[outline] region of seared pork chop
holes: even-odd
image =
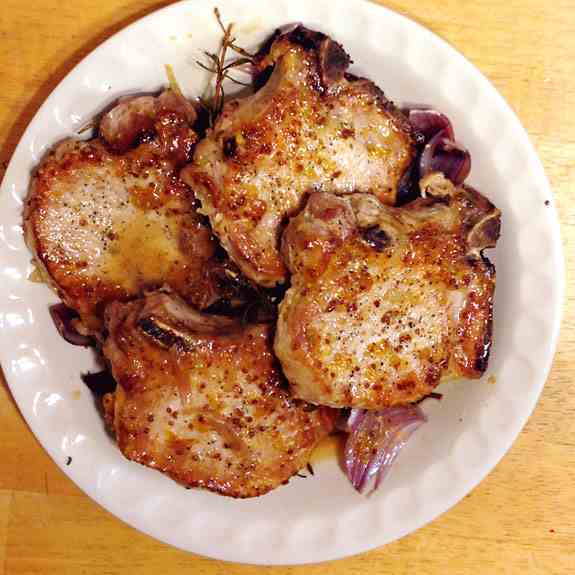
[[[468,187],[456,187],[439,174],[431,174],[420,183],[423,197],[400,208],[384,206],[373,195],[357,194],[341,197],[325,193],[312,194],[305,209],[290,222],[283,237],[282,250],[292,275],[292,285],[281,304],[274,347],[294,396],[315,403],[333,406],[375,409],[417,401],[429,393],[443,380],[460,377],[477,378],[486,370],[491,341],[493,299],[496,272],[481,250],[494,246],[499,234],[500,213],[488,200]]]
[[[218,295],[209,271],[217,245],[208,226],[202,222],[196,211],[196,200],[192,192],[177,176],[177,170],[188,160],[197,137],[189,125],[195,118],[192,104],[172,92],[166,92],[158,97],[145,96],[124,100],[103,117],[100,127],[101,137],[88,141],[66,140],[49,152],[33,176],[24,216],[26,238],[44,274],[66,304],[79,312],[84,328],[91,333],[100,329],[102,310],[109,301],[137,296],[143,290],[167,284],[188,301],[200,307],[208,306]]]
[[[322,34],[300,26],[286,34],[277,36],[256,59],[256,68],[261,77],[271,74],[264,86],[251,96],[227,102],[214,126],[196,148],[193,163],[183,170],[182,177],[200,199],[203,213],[209,216],[213,230],[232,259],[248,278],[265,287],[270,287],[285,281],[287,272],[279,253],[279,241],[283,224],[301,208],[307,194],[314,190],[325,190],[337,193],[370,192],[386,203],[394,204],[400,181],[414,156],[414,142],[409,124],[373,83],[346,73],[350,60],[339,44]]]
[[[184,485],[201,487],[233,497],[250,497],[263,494],[285,482],[306,464],[314,447],[332,429],[335,412],[328,408],[317,408],[289,396],[283,385],[281,373],[272,354],[270,326],[265,324],[243,325],[233,319],[199,313],[172,296],[158,292],[128,303],[111,303],[106,310],[106,324],[109,334],[102,348],[118,384],[115,394],[105,398],[107,417],[115,433],[120,449],[127,458],[164,472]]]

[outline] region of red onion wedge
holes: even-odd
[[[432,172],[441,172],[456,185],[462,184],[469,174],[471,167],[471,158],[467,149],[460,144],[449,138],[447,130],[442,130],[433,137],[425,146],[421,155],[419,165],[421,178]]]
[[[407,442],[412,434],[422,423],[426,422],[426,417],[418,405],[408,405],[387,408],[377,411],[358,409],[352,409],[348,419],[349,434],[345,446],[344,461],[347,475],[355,489],[362,493],[371,479],[375,478],[372,492],[377,489],[389,470],[403,447]]]
[[[75,328],[74,323],[79,317],[76,312],[62,303],[61,303],[50,306],[49,311],[53,321],[58,331],[63,338],[72,345],[89,347],[95,342],[91,337],[82,334]]]
[[[401,108],[403,113],[407,116],[410,122],[419,138],[419,143],[424,145],[419,158],[419,179],[432,172],[441,172],[456,185],[462,184],[469,174],[471,167],[471,157],[467,149],[456,141],[453,127],[449,119],[445,114],[424,105],[406,105]]]
[[[454,140],[454,133],[452,125],[448,117],[435,109],[423,107],[415,107],[403,108],[403,111],[408,118],[411,124],[424,138],[426,142],[432,139],[439,132],[444,131],[447,138]]]

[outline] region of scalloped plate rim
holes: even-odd
[[[159,527],[126,518],[121,505],[117,506],[113,499],[104,497],[75,475],[74,469],[65,465],[58,447],[49,443],[41,427],[41,421],[30,413],[29,406],[22,406],[18,400],[18,391],[10,380],[9,375],[5,374],[8,385],[21,413],[37,439],[60,469],[92,499],[124,522],[153,537],[182,549],[225,560],[256,564],[292,565],[337,559],[367,551],[374,548],[373,544],[357,545],[352,550],[344,549],[340,552],[334,549],[320,557],[301,558],[294,557],[290,562],[259,561],[256,555],[247,560],[246,553],[236,554],[231,550],[219,553],[209,549],[189,548],[178,544]],[[481,472],[466,482],[464,493],[456,492],[440,505],[441,510],[433,512],[414,525],[398,530],[395,536],[388,540],[381,541],[378,546],[402,537],[428,523],[450,509],[485,478],[509,450],[534,409],[549,373],[558,339],[564,295],[564,269],[558,222],[555,214],[555,225],[552,231],[553,253],[558,293],[554,302],[552,336],[544,365],[539,366],[538,378],[541,382],[538,391],[516,421],[509,440],[499,447]],[[3,195],[0,199],[0,205],[8,200],[5,182],[10,181],[15,162],[19,156],[26,153],[24,146],[41,114],[57,100],[63,91],[70,87],[90,61],[97,59],[99,54],[118,41],[125,35],[143,25],[171,12],[177,13],[184,4],[194,10],[194,4],[211,4],[224,5],[226,0],[220,2],[184,0],[159,9],[140,18],[114,34],[99,45],[68,72],[40,107],[24,132],[6,170],[2,184]],[[459,59],[476,77],[483,86],[520,128],[524,136],[522,144],[528,151],[532,164],[538,173],[540,181],[552,202],[549,208],[555,212],[550,186],[541,163],[531,142],[514,111],[487,78],[468,60],[446,41],[417,22],[382,5],[373,3],[368,0],[350,0],[347,4],[351,10],[372,10],[385,13],[387,18],[399,18],[407,25],[426,37],[428,41],[437,43],[443,50],[447,50],[451,58]],[[0,346],[0,361],[4,364],[10,360],[10,355],[5,353],[6,346]],[[3,330],[0,334],[0,340],[5,341],[7,337]]]

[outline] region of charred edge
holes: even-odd
[[[491,279],[495,278],[496,272],[495,266],[494,265],[484,253],[483,251],[484,250],[480,251],[480,260],[484,266],[488,278]]]
[[[490,219],[490,221],[487,226],[487,231],[485,232],[492,243],[495,244],[500,237],[501,229],[501,218],[498,216]]]
[[[322,42],[331,39],[323,33],[309,29],[302,25],[299,25],[294,29],[283,36],[291,43],[300,46],[307,51],[319,51],[321,47]]]
[[[339,81],[344,75],[351,62],[348,54],[344,51],[342,46],[336,42],[326,37],[321,44],[319,51],[319,66],[321,81],[325,87],[332,83]]]
[[[226,138],[223,142],[223,153],[226,158],[232,159],[236,157],[238,149],[238,145],[235,136],[230,136],[232,137]]]
[[[239,299],[223,298],[219,300],[204,310],[203,313],[240,319],[241,325],[251,325],[255,323],[272,323],[276,321],[278,313],[277,304],[271,303],[254,292],[252,298],[247,297],[240,301]]]
[[[403,175],[399,182],[396,198],[396,206],[402,206],[420,197],[419,180],[419,159],[416,157],[411,163]]]
[[[275,42],[280,38],[293,45],[298,46],[317,57],[318,71],[323,88],[343,77],[352,60],[341,45],[322,33],[309,29],[302,25],[298,26],[289,32],[283,32],[278,28],[262,46],[255,57],[255,62],[260,62],[270,53]],[[273,70],[273,66],[268,66],[262,70],[254,77],[253,84],[254,90],[260,89],[268,80]]]
[[[303,409],[304,412],[309,413],[316,411],[318,408],[318,406],[314,404],[308,403],[306,404],[304,404],[302,409]]]
[[[485,275],[487,279],[492,280],[495,276],[495,266],[484,253],[484,250],[470,250],[464,257],[465,263],[472,269]]]
[[[140,132],[136,135],[131,147],[136,148],[143,144],[147,143],[151,143],[157,136],[157,132],[154,127],[154,129],[146,130]]]
[[[196,120],[192,126],[192,128],[198,136],[198,141],[204,138],[207,132],[210,127],[210,112],[208,108],[200,101],[197,107],[197,116]]]
[[[428,207],[429,206],[438,205],[450,206],[451,202],[451,197],[446,195],[442,196],[438,195],[436,196],[431,194],[426,197]]]
[[[100,397],[108,393],[112,393],[115,391],[117,383],[110,372],[106,370],[96,373],[88,373],[80,375],[82,380],[90,390],[91,392]]]
[[[500,236],[501,226],[501,219],[498,215],[494,215],[483,221],[481,225],[481,237],[483,241],[483,245],[489,247],[495,246],[496,243]]]
[[[260,61],[266,57],[269,53],[274,43],[283,33],[281,29],[277,28],[262,44],[258,52],[254,55],[254,59],[256,62]]]
[[[278,300],[274,290],[266,290],[256,287],[234,266],[225,261],[226,256],[224,251],[224,260],[221,264],[212,268],[209,273],[210,280],[215,286],[220,296],[218,300],[203,311],[211,314],[242,317],[246,314],[250,315],[250,322],[253,316],[252,312],[263,308],[263,312]],[[256,316],[260,317],[260,312],[256,311]]]
[[[255,75],[253,79],[252,84],[254,92],[256,92],[262,88],[268,81],[273,71],[274,67],[272,66],[268,66],[260,72]]]
[[[242,322],[244,325],[248,325],[256,323],[274,323],[277,321],[278,311],[277,305],[270,303],[265,299],[262,298],[259,302],[249,303],[245,307],[242,316]]]
[[[484,373],[487,368],[490,354],[491,344],[491,329],[488,329],[489,333],[484,336],[484,340],[478,347],[477,354],[474,363],[474,369],[479,373]]]
[[[351,60],[341,45],[333,40],[323,33],[311,30],[303,26],[298,26],[293,30],[285,35],[286,39],[291,43],[300,46],[306,51],[315,53],[319,55],[319,64],[322,77],[325,75],[326,79],[336,79],[342,76],[347,68],[350,64]]]
[[[424,402],[429,399],[433,399],[437,401],[441,401],[443,398],[443,394],[441,393],[435,392],[431,392],[424,396],[420,399],[414,402],[414,403],[418,405]]]
[[[362,231],[362,236],[365,242],[377,251],[382,252],[391,242],[391,237],[384,230],[377,226],[373,226]]]
[[[494,208],[493,212],[482,217],[480,213],[476,210],[470,215],[464,223],[463,228],[470,256],[475,257],[481,252],[481,259],[486,260],[482,252],[486,249],[495,247],[500,235],[501,224],[500,213]]]
[[[150,317],[141,318],[137,323],[137,327],[163,347],[168,348],[175,348],[179,351],[185,351],[189,349],[189,346],[185,339],[169,330],[161,327]]]
[[[485,331],[483,341],[478,343],[476,350],[476,356],[474,362],[474,368],[479,374],[483,374],[486,370],[488,365],[492,342],[493,313],[492,306],[490,304],[489,314]]]
[[[464,193],[463,201],[468,209],[468,216],[464,224],[467,231],[478,226],[485,227],[486,232],[481,231],[481,236],[492,241],[494,246],[500,234],[501,216],[500,212],[492,202],[480,192],[471,186],[465,184],[461,186]]]

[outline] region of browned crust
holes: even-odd
[[[333,406],[374,409],[417,401],[431,392],[442,380],[456,377],[479,378],[486,371],[492,340],[495,269],[481,251],[495,244],[500,224],[500,211],[478,192],[462,187],[456,188],[441,175],[433,175],[421,183],[427,195],[401,208],[383,206],[366,194],[338,197],[324,193],[313,194],[303,212],[291,221],[284,235],[283,252],[292,275],[292,285],[280,307],[275,343],[275,349],[295,396],[314,402]],[[412,288],[398,289],[398,305],[390,308],[391,317],[382,315],[371,291],[377,281],[385,282],[399,268],[412,271],[414,275],[404,278],[407,286],[412,285],[425,292],[428,283],[445,298],[448,329],[441,328],[433,345],[417,348],[419,369],[408,374],[403,368],[386,381],[362,364],[374,365],[379,352],[386,356],[388,374],[399,368],[402,354],[385,339],[378,340],[378,346],[357,364],[341,350],[331,357],[330,343],[344,321],[356,326],[358,321],[376,321],[395,326],[397,317],[408,317]],[[339,315],[335,324],[329,321],[317,327],[316,319],[335,310]],[[340,217],[351,206],[355,214],[352,221]],[[404,335],[409,338],[419,325],[414,324]],[[458,297],[464,297],[461,309],[456,302]],[[357,369],[366,371],[351,379]],[[350,384],[345,387],[348,372]]]
[[[89,143],[78,148],[72,140],[62,142],[50,150],[32,175],[30,189],[24,205],[23,218],[24,235],[26,243],[33,255],[36,265],[41,269],[43,278],[47,280],[51,288],[55,290],[62,301],[67,305],[79,311],[86,311],[83,305],[78,306],[78,298],[88,302],[87,307],[95,305],[95,300],[108,300],[125,298],[127,294],[123,290],[109,289],[104,293],[105,287],[101,285],[97,288],[101,293],[97,297],[94,288],[76,280],[72,270],[68,269],[69,263],[64,260],[60,262],[57,247],[47,243],[39,229],[41,222],[51,208],[52,200],[52,189],[55,181],[66,175],[69,171],[100,163],[108,154],[99,142],[93,145]],[[85,327],[89,330],[97,324],[91,325],[89,321]]]
[[[315,66],[319,79],[317,86],[324,90],[328,90],[331,85],[342,79],[352,61],[341,45],[324,34],[307,28],[302,25],[299,25],[287,33],[283,33],[278,29],[262,47],[255,58],[256,74],[264,72],[274,65],[278,58],[294,47],[302,48],[315,62]]]
[[[308,130],[316,123],[320,130],[333,107],[350,107],[382,119],[392,136],[382,147],[368,143],[358,133],[374,174],[371,180],[362,182],[362,191],[370,191],[386,204],[395,203],[399,185],[416,154],[414,133],[409,122],[372,82],[346,73],[350,60],[341,45],[321,33],[299,26],[287,33],[277,32],[255,58],[256,68],[261,74],[274,70],[266,83],[271,89],[258,99],[257,94],[250,100],[227,102],[220,118],[196,151],[193,163],[182,171],[182,177],[198,196],[202,204],[202,212],[210,218],[212,228],[231,257],[251,280],[268,288],[287,280],[287,272],[278,252],[281,234],[286,221],[298,213],[315,184],[328,190],[341,174],[338,161],[332,162],[327,148],[333,138],[346,154],[343,140],[356,137],[353,127],[331,125],[318,152],[317,164],[304,152]],[[289,188],[289,200],[282,199],[275,191],[290,187],[282,171],[279,180],[274,181],[273,169],[268,160],[271,156],[279,172],[292,162],[296,194]],[[274,83],[295,69],[299,75],[296,84],[284,83],[276,92]],[[257,168],[260,162],[265,164],[263,190],[258,187]],[[299,177],[306,181],[305,187],[296,185]],[[268,224],[275,215],[280,223]],[[383,183],[375,174],[385,174]],[[350,191],[342,185],[341,194]],[[316,168],[319,175],[312,181]]]
[[[415,146],[419,137],[408,119],[394,103],[386,98],[385,93],[378,86],[368,79],[347,72],[352,60],[340,44],[324,34],[320,32],[309,29],[302,25],[299,25],[288,33],[282,33],[281,29],[277,29],[271,37],[262,46],[255,58],[256,83],[258,74],[270,73],[278,58],[294,47],[301,47],[310,56],[314,59],[316,72],[320,80],[319,85],[316,81],[312,85],[320,86],[322,92],[328,90],[330,86],[336,84],[344,79],[351,83],[361,83],[364,90],[371,93],[378,102],[381,109],[394,117],[398,130],[409,137],[411,145]]]
[[[168,294],[158,292],[129,303],[112,303],[106,311],[106,323],[109,334],[103,348],[119,387],[114,398],[107,398],[107,419],[111,422],[121,451],[127,458],[163,472],[187,487],[200,487],[231,497],[242,498],[259,496],[286,482],[306,464],[314,446],[333,429],[336,412],[327,408],[315,408],[289,396],[281,373],[271,352],[271,327],[263,324],[245,326],[229,318],[202,315]],[[195,403],[190,412],[186,412],[183,402],[180,415],[186,427],[199,418],[208,431],[214,431],[231,446],[232,451],[211,454],[206,450],[204,460],[194,460],[194,452],[190,453],[190,443],[176,431],[159,445],[151,438],[149,427],[157,394],[182,393],[185,387],[186,394],[193,389],[195,398],[201,396],[207,402],[200,412]],[[231,368],[247,378],[235,380],[231,399],[225,391],[228,381],[220,375]],[[228,472],[212,461],[212,457],[219,453],[233,465]],[[274,446],[272,459],[261,459],[263,453],[271,453],[261,445],[261,434]],[[254,398],[260,408],[252,409]]]
[[[80,313],[84,326],[88,331],[97,332],[101,327],[101,313],[109,301],[126,300],[140,292],[112,280],[106,276],[84,275],[86,264],[82,257],[90,257],[87,253],[79,256],[69,253],[52,236],[45,222],[52,210],[61,208],[57,194],[58,186],[65,186],[70,193],[82,194],[81,181],[82,173],[90,174],[94,170],[109,170],[120,183],[122,174],[144,173],[149,169],[157,170],[161,177],[160,188],[147,196],[131,189],[127,191],[145,217],[145,213],[167,206],[165,216],[181,222],[178,239],[182,258],[180,267],[171,266],[166,281],[197,305],[209,305],[215,298],[215,286],[211,286],[207,271],[200,268],[199,262],[207,263],[215,249],[215,242],[208,227],[202,224],[195,210],[195,198],[187,186],[168,168],[160,144],[145,144],[120,156],[110,153],[99,138],[88,142],[69,140],[62,142],[49,151],[33,174],[23,213],[25,239],[43,276],[66,304]],[[107,205],[98,205],[95,197],[87,196],[87,201],[94,202],[94,210],[105,210]],[[78,213],[78,218],[89,228],[89,214]],[[110,243],[121,239],[116,230],[110,230]],[[164,136],[168,138],[173,126],[167,124]],[[146,263],[142,261],[140,268],[144,277]],[[111,253],[104,252],[101,257],[111,258]],[[159,287],[160,284],[151,284],[144,287]],[[126,271],[126,283],[130,274]]]

